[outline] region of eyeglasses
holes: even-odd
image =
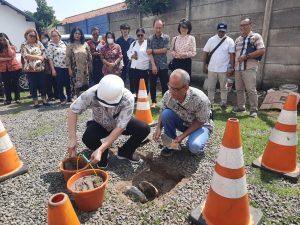
[[[143,34],[137,34],[137,37],[143,37],[145,35]]]
[[[31,38],[36,38],[36,35],[27,35]]]
[[[185,85],[180,88],[175,88],[171,87],[168,83],[168,87],[170,91],[178,92],[184,88],[187,86]]]

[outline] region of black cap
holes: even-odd
[[[219,23],[217,27],[218,32],[219,31],[223,31],[226,32],[227,30],[227,24],[223,23]]]

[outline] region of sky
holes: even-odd
[[[123,0],[47,0],[49,6],[52,6],[55,12],[56,19],[60,21],[67,17],[86,12],[96,9],[111,5],[125,1]],[[22,11],[27,10],[33,12],[35,12],[37,6],[35,0],[5,0]]]

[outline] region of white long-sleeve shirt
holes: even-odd
[[[149,68],[149,62],[150,60],[148,54],[146,53],[147,47],[147,40],[143,40],[145,41],[141,44],[139,44],[138,40],[137,40],[132,43],[131,44],[129,50],[127,51],[127,55],[128,57],[131,61],[131,68],[135,69],[144,70],[148,70]],[[136,60],[131,58],[135,51],[137,54],[138,59]]]

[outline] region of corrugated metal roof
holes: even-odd
[[[109,13],[120,11],[127,9],[127,7],[126,3],[119,3],[114,5],[113,5],[90,11],[85,13],[83,13],[69,17],[65,18],[61,23],[62,24],[67,24],[76,22],[91,18]]]

